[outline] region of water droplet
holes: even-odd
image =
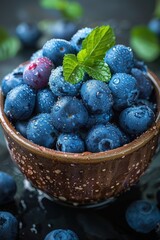
[[[120,82],[121,81],[117,78],[116,78],[113,80],[114,84],[119,84]]]
[[[97,98],[102,98],[103,96],[103,92],[98,91],[96,94]]]

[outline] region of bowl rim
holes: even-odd
[[[115,149],[103,152],[93,153],[89,152],[77,153],[69,153],[63,152],[37,145],[37,144],[33,143],[22,136],[14,127],[10,122],[3,111],[4,99],[1,89],[0,90],[0,123],[4,131],[19,144],[32,153],[51,160],[52,161],[57,161],[77,164],[84,163],[98,163],[107,161],[111,161],[117,158],[121,158],[123,159],[126,155],[130,154],[135,151],[142,147],[156,135],[159,133],[160,129],[160,81],[156,75],[148,69],[148,75],[154,85],[157,96],[159,96],[157,101],[158,109],[155,123],[145,132],[137,138],[129,143]]]

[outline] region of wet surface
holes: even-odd
[[[0,171],[4,171],[14,176],[18,187],[17,193],[13,202],[6,205],[0,206],[0,210],[6,210],[14,214],[19,221],[19,232],[17,240],[43,240],[46,234],[51,230],[59,228],[71,229],[76,232],[81,240],[156,240],[160,239],[160,235],[158,231],[154,231],[149,234],[139,234],[129,228],[125,220],[125,209],[131,202],[137,199],[146,199],[156,202],[156,194],[160,187],[160,179],[159,175],[160,169],[160,154],[156,154],[150,166],[147,170],[145,174],[141,179],[139,183],[126,192],[109,204],[105,206],[93,209],[79,209],[63,206],[53,202],[50,198],[40,191],[36,190],[25,178],[20,172],[15,164],[11,161],[1,130],[0,135]],[[122,43],[129,44],[129,30],[134,24],[141,23],[145,23],[151,18],[154,5],[154,1],[139,1],[132,1],[122,0],[121,3],[117,0],[109,1],[102,0],[96,1],[92,4],[91,0],[87,1],[83,0],[82,5],[86,7],[85,16],[81,24],[83,26],[94,26],[109,23],[115,30],[117,37],[117,42]],[[52,12],[44,11],[38,6],[38,1],[16,1],[2,0],[1,17],[1,24],[9,28],[12,33],[16,25],[19,21],[32,19],[35,22],[41,19],[47,18],[52,18]],[[22,62],[26,61],[34,51],[22,51],[16,58],[5,61],[0,64],[0,79]],[[153,70],[156,74],[160,76],[159,60],[149,65],[149,68]],[[13,13],[9,19],[7,16],[8,6],[13,9]],[[145,11],[143,10],[145,4]]]

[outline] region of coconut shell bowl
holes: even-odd
[[[51,198],[59,203],[62,203],[74,206],[94,206],[105,203],[114,198],[137,182],[140,177],[145,171],[155,153],[158,143],[158,139],[160,131],[160,82],[156,76],[151,72],[148,72],[150,78],[154,85],[157,108],[156,121],[149,129],[136,139],[129,143],[121,147],[104,152],[94,153],[87,152],[75,154],[73,153],[64,153],[39,146],[31,142],[20,135],[6,117],[3,110],[4,98],[1,92],[0,95],[0,119],[9,152],[12,159],[18,166],[20,170],[33,185],[37,188],[48,194]]]

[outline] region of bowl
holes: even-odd
[[[154,86],[157,105],[156,121],[149,129],[136,139],[129,143],[121,147],[104,152],[94,153],[87,152],[75,154],[73,153],[65,153],[49,149],[35,144],[26,139],[16,131],[3,112],[4,98],[1,91],[0,94],[0,119],[7,145],[12,160],[16,163],[20,170],[33,185],[47,194],[59,203],[68,204],[72,206],[93,206],[105,203],[113,199],[136,183],[140,177],[145,171],[155,153],[158,143],[158,139],[160,131],[160,82],[154,73],[149,70],[148,74]]]

